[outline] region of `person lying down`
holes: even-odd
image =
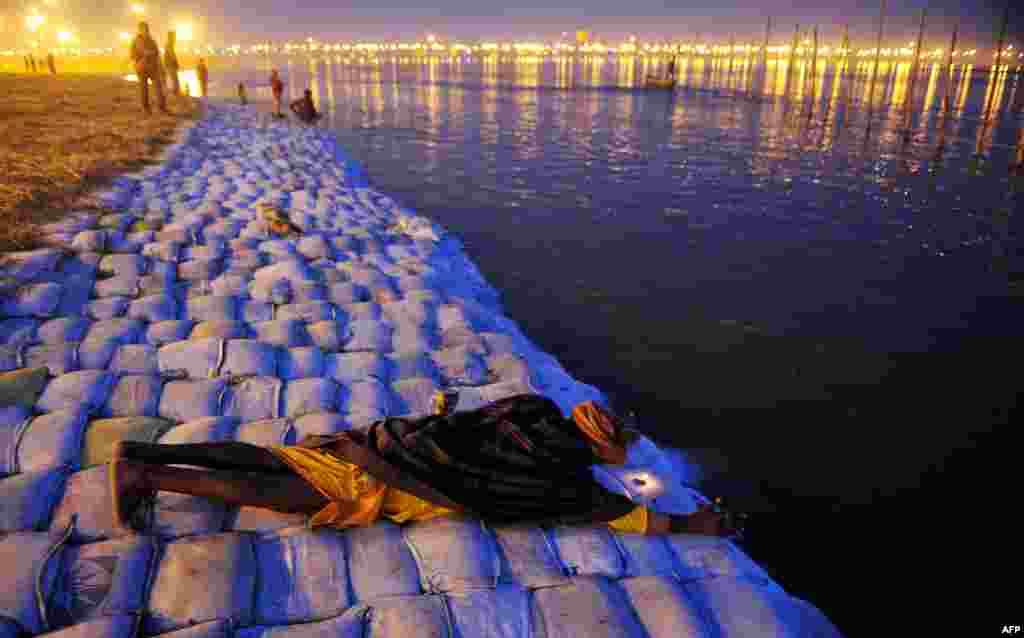
[[[628,445],[638,435],[591,401],[578,405],[568,420],[551,399],[529,394],[506,398],[475,410],[414,418],[387,418],[368,427],[328,436],[309,436],[293,446],[262,447],[236,441],[172,445],[124,441],[116,443],[110,473],[116,525],[131,528],[136,514],[159,490],[216,499],[230,505],[261,507],[280,512],[308,515],[310,526],[344,528],[371,525],[382,518],[399,524],[452,515],[475,517],[492,524],[577,525],[605,524],[621,533],[687,533],[723,536],[735,536],[724,515],[705,505],[687,516],[656,513],[602,487],[592,476],[593,464],[624,464]]]

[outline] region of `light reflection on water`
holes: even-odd
[[[950,73],[930,64],[912,81],[909,64],[881,64],[873,88],[869,61],[844,64],[772,61],[765,68],[751,60],[679,59],[680,88],[674,93],[639,89],[647,75],[664,73],[664,60],[623,57],[438,59],[332,57],[278,60],[293,98],[309,85],[330,126],[367,169],[375,186],[453,228],[487,276],[504,291],[509,314],[574,373],[640,413],[646,425],[677,444],[708,449],[703,459],[738,477],[804,493],[864,497],[863,456],[876,435],[888,437],[887,449],[875,454],[876,487],[916,486],[924,467],[941,461],[968,430],[992,427],[979,417],[956,432],[927,432],[928,445],[920,445],[923,424],[908,418],[893,428],[891,402],[906,404],[936,394],[935,387],[912,388],[919,367],[959,380],[961,359],[907,359],[904,353],[969,351],[984,337],[1018,345],[1024,323],[1018,296],[1024,267],[1020,239],[1021,177],[1010,168],[1024,160],[1020,113],[1022,75],[958,66]],[[225,86],[246,78],[252,99],[270,100],[264,70],[231,77]],[[766,422],[782,412],[788,424],[778,431]],[[824,427],[852,410],[866,416]],[[797,449],[791,456],[773,449],[770,464],[762,448]],[[779,412],[792,404],[815,406],[807,411]],[[948,94],[952,109],[940,109]]]

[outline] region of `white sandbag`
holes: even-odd
[[[574,638],[581,636],[596,638],[644,638],[644,630],[637,620],[624,592],[615,582],[599,577],[576,577],[569,585],[535,590],[532,601],[535,624],[543,625],[545,638]]]
[[[77,370],[78,366],[78,344],[72,343],[64,343],[53,345],[32,346],[21,350],[22,360],[17,367],[36,368],[43,367],[47,368],[51,376],[59,376]]]
[[[393,324],[394,328],[390,348],[393,352],[407,354],[428,352],[437,349],[440,343],[435,332],[425,326],[418,326],[406,323]]]
[[[307,378],[288,381],[284,390],[285,415],[290,418],[296,418],[308,414],[320,412],[333,412],[337,410],[339,399],[339,388],[336,382],[328,378]]]
[[[229,512],[225,526],[225,531],[251,532],[263,533],[290,528],[307,526],[308,517],[301,514],[287,514],[261,508],[244,506]]]
[[[674,577],[676,573],[675,559],[663,536],[629,533],[620,533],[616,531],[611,531],[612,537],[617,544],[623,558],[623,577],[659,576]]]
[[[260,377],[243,377],[231,379],[220,402],[220,415],[227,417],[236,417],[242,422],[256,421],[279,418],[282,402],[281,395],[283,383],[280,379],[264,376]]]
[[[96,340],[88,340],[78,344],[78,366],[80,370],[106,370],[115,353],[120,346],[119,342],[113,339],[100,339]]]
[[[0,534],[13,532],[45,529],[48,525],[51,513],[61,494],[67,472],[61,469],[51,469],[26,472],[0,479]]]
[[[108,398],[117,378],[110,373],[98,370],[83,370],[62,375],[53,379],[47,386],[37,403],[36,407],[39,411],[50,412],[82,406],[89,410],[97,411],[101,408]]]
[[[37,283],[22,286],[13,291],[4,294],[0,301],[0,314],[9,317],[48,317],[53,315],[61,298],[62,290],[61,285],[54,283]]]
[[[464,346],[457,346],[435,350],[431,354],[439,370],[440,375],[446,385],[453,386],[473,386],[484,385],[491,381],[484,359],[470,347]]]
[[[61,538],[56,539],[44,532],[17,532],[0,536],[0,564],[5,565],[0,575],[0,609],[5,617],[15,622],[24,633],[33,636],[43,633],[46,628],[37,598],[37,590],[46,595],[53,591],[59,572]]]
[[[458,592],[451,592],[446,597],[451,614],[455,634],[463,638],[518,638],[531,635],[531,614],[528,592],[517,587],[503,586],[493,590],[483,590]]]
[[[186,305],[186,318],[196,321],[234,320],[238,318],[237,302],[234,297],[226,297],[210,295],[188,298]]]
[[[349,571],[352,589],[356,601],[363,603],[387,596],[416,595],[421,593],[420,578],[415,560],[402,536],[401,528],[389,522],[383,521],[370,527],[352,528],[344,532],[347,542]]]
[[[320,412],[301,416],[294,420],[293,427],[295,441],[301,441],[304,437],[312,435],[327,435],[336,434],[351,429],[351,425],[345,417],[337,413]]]
[[[140,278],[131,276],[120,276],[111,278],[98,280],[95,284],[93,291],[94,295],[99,298],[114,296],[137,297],[141,291]]]
[[[285,348],[309,346],[309,337],[305,330],[304,322],[297,320],[275,320],[251,323],[251,325],[259,341]]]
[[[343,352],[327,355],[327,361],[324,374],[330,376],[343,385],[347,385],[360,381],[365,381],[372,379],[385,382],[390,380],[388,360],[377,352],[365,351],[363,352]]]
[[[158,373],[159,368],[156,348],[150,345],[133,344],[120,346],[110,362],[109,372],[120,375],[154,375]]]
[[[44,322],[38,329],[38,340],[45,344],[53,344],[83,341],[91,324],[89,319],[82,317],[61,317]]]
[[[283,445],[293,445],[297,439],[290,419],[284,418],[274,418],[242,423],[236,429],[233,436],[234,440],[263,447]]]
[[[124,316],[129,307],[131,299],[125,296],[111,296],[94,300],[87,303],[82,310],[82,314],[92,319],[100,321],[115,319]]]
[[[364,286],[350,282],[345,282],[341,283],[334,283],[328,287],[327,298],[333,303],[341,307],[347,307],[352,304],[365,302],[370,300],[370,295],[368,290]]]
[[[8,252],[0,257],[0,275],[22,281],[33,279],[38,275],[56,270],[57,265],[65,255],[64,250],[53,248],[45,248],[29,251]]]
[[[278,373],[281,378],[287,380],[292,380],[305,378],[320,377],[324,375],[325,363],[326,358],[323,351],[318,347],[307,347],[303,348],[281,349],[278,361]]]
[[[147,615],[144,621],[144,631],[150,635],[162,633],[194,624],[220,618],[231,618],[241,626],[251,624],[256,574],[252,543],[248,535],[228,533],[198,538],[180,539],[165,546],[152,583]],[[195,590],[187,583],[202,583],[202,596],[195,596]]]
[[[777,588],[768,588],[743,580],[728,577],[684,583],[683,588],[689,598],[701,607],[706,618],[716,629],[714,636],[724,638],[806,638],[810,632],[801,631],[799,623],[801,610],[793,602],[792,598]]]
[[[191,244],[185,247],[181,255],[181,260],[213,260],[222,258],[225,253],[225,241],[212,240],[203,245]]]
[[[177,268],[177,279],[184,281],[212,281],[222,272],[223,264],[223,260],[191,260],[178,263]]]
[[[425,378],[436,384],[440,384],[441,376],[432,358],[423,352],[403,352],[391,354],[387,356],[390,371],[389,378],[398,381],[409,380],[419,378]]]
[[[239,424],[238,420],[234,418],[218,417],[206,417],[183,423],[170,429],[159,438],[157,442],[163,444],[174,444],[212,442],[219,442],[233,440]]]
[[[240,301],[240,306],[239,315],[242,320],[248,323],[273,320],[275,307],[269,303],[252,299],[245,299]]]
[[[224,358],[219,371],[221,375],[256,376],[266,377],[277,376],[277,354],[274,346],[260,341],[248,339],[233,339],[226,342]]]
[[[212,321],[203,321],[195,324],[189,338],[193,340],[208,338],[229,339],[245,339],[251,336],[248,324],[242,321],[228,320],[216,320]]]
[[[242,273],[234,271],[227,271],[211,282],[211,286],[214,295],[221,296],[231,296],[238,297],[247,296],[251,275],[250,273]]]
[[[451,635],[447,609],[443,598],[436,596],[415,596],[384,599],[374,601],[368,614],[367,638],[381,638],[395,636],[414,638],[428,638]]]
[[[308,259],[313,260],[320,258],[333,259],[334,251],[322,235],[310,235],[302,238],[296,244],[296,251]]]
[[[176,422],[187,422],[206,417],[219,416],[220,399],[227,383],[225,379],[213,379],[209,380],[192,380],[172,381],[165,384],[161,397],[157,416]]]
[[[157,352],[159,371],[165,374],[170,374],[179,371],[184,371],[188,377],[201,379],[218,376],[222,369],[226,356],[227,344],[224,340],[215,338],[182,341],[169,344],[162,347]]]
[[[480,386],[451,388],[458,392],[459,398],[456,408],[456,412],[469,411],[483,407],[501,399],[519,395],[534,393],[529,385],[521,381],[496,383]]]
[[[149,242],[142,246],[141,253],[144,257],[167,262],[175,263],[179,261],[181,252],[184,244],[180,242],[171,240]]]
[[[550,529],[549,533],[564,569],[571,576],[591,576],[596,575],[616,579],[622,577],[625,569],[624,558],[608,527],[603,525],[593,526],[561,526]]]
[[[568,580],[549,539],[542,528],[530,526],[500,526],[491,529],[496,540],[501,567],[499,574],[501,583],[532,589],[565,584]]]
[[[159,347],[182,340],[187,339],[192,329],[193,322],[186,320],[152,322],[147,328],[144,339],[146,343]]]
[[[36,332],[41,323],[37,319],[0,319],[0,343],[10,345],[15,345],[33,343],[36,341]]]
[[[119,378],[101,412],[103,417],[155,417],[158,413],[160,398],[164,382],[158,375],[127,375]]]
[[[677,638],[683,636],[697,638],[711,638],[716,635],[711,626],[704,620],[701,608],[687,597],[683,588],[678,581],[669,576],[662,575],[621,579],[619,583],[625,593],[629,603],[635,611],[649,638]]]
[[[252,299],[260,302],[275,305],[283,305],[289,303],[292,298],[292,285],[287,279],[265,280],[254,280],[249,283],[248,289],[249,295]]]
[[[673,534],[665,538],[676,559],[679,579],[684,582],[701,581],[725,577],[736,580],[744,580],[761,586],[779,589],[767,573],[732,543],[727,540],[716,537],[681,534]]]
[[[283,239],[272,239],[260,243],[258,247],[259,251],[267,254],[273,257],[290,257],[294,255],[296,251],[295,247],[290,241]]]
[[[144,324],[137,319],[119,318],[112,318],[94,322],[87,332],[85,341],[94,341],[113,340],[123,345],[139,343],[145,328]]]
[[[529,382],[531,379],[529,367],[526,361],[516,355],[510,354],[500,354],[498,355],[488,355],[485,359],[489,374],[497,380],[503,382],[516,381]]]
[[[311,282],[292,282],[292,302],[298,304],[305,304],[327,300],[327,291],[325,287],[319,283]]]
[[[382,315],[380,305],[373,301],[362,303],[355,303],[344,307],[343,310],[346,314],[350,322],[358,320],[368,320],[377,321],[381,319]]]
[[[433,397],[441,387],[431,379],[421,378],[399,380],[391,385],[394,400],[392,404],[392,411],[388,416],[404,416],[417,418],[433,414]]]
[[[500,569],[500,560],[492,537],[484,529],[478,520],[466,518],[441,517],[403,526],[403,536],[412,549],[419,569],[423,591],[438,593],[471,589],[492,589],[497,586]]]
[[[353,383],[347,387],[347,392],[340,395],[338,413],[346,414],[352,424],[357,425],[378,420],[395,413],[394,400],[387,386],[372,378]]]
[[[391,350],[393,329],[391,325],[377,320],[367,320],[359,319],[351,322],[348,327],[352,336],[345,344],[344,349],[349,352],[360,351],[387,352]]]
[[[338,352],[342,350],[348,338],[348,331],[345,325],[342,321],[320,321],[307,324],[307,331],[313,344],[325,352]]]
[[[71,474],[67,479],[62,497],[53,512],[52,522],[49,526],[50,531],[55,534],[67,529],[73,518],[76,521],[71,540],[75,544],[90,543],[123,536],[130,534],[130,530],[114,526],[109,475],[109,465],[100,465]],[[143,520],[144,512],[139,512],[139,520]]]
[[[254,281],[261,283],[268,283],[279,280],[286,280],[292,282],[311,282],[315,280],[314,272],[303,262],[295,259],[287,259],[256,270],[254,274]],[[260,245],[260,250],[264,252],[264,247],[269,242],[265,242]]]
[[[287,624],[302,623],[325,619],[339,615],[351,606],[344,539],[341,533],[331,530],[313,531],[302,528],[293,528],[259,536],[254,539],[255,556],[259,572],[258,581],[261,585],[256,592],[253,622],[264,624]]]
[[[81,622],[47,634],[47,638],[132,638],[137,624],[136,617],[131,615],[113,615],[109,616],[100,616],[85,622]]]
[[[288,304],[280,306],[277,310],[276,318],[281,320],[292,319],[301,320],[307,322],[315,322],[335,319],[336,313],[334,308],[331,303],[323,301],[312,301],[314,302]]]
[[[178,315],[178,304],[172,295],[164,293],[148,295],[132,301],[128,307],[127,314],[129,318],[144,320],[148,322],[158,322],[174,320]]]
[[[106,274],[137,277],[146,273],[148,269],[148,259],[139,255],[131,254],[108,254],[101,259],[98,265],[98,272],[102,274]]]

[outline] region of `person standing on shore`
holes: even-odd
[[[204,59],[200,57],[197,67],[197,74],[202,96],[204,98],[208,96],[208,89],[209,71]]]
[[[270,80],[274,104],[274,116],[278,118],[282,118],[285,116],[282,112],[282,102],[284,86],[283,82],[280,77],[277,69],[273,69]]]
[[[169,82],[169,87],[173,95],[179,96],[181,93],[180,81],[178,75],[180,68],[179,62],[175,52],[176,36],[176,31],[169,31],[168,33],[164,56],[164,66]]]
[[[237,89],[238,95],[241,105],[247,105],[247,92],[244,83],[239,83]]]
[[[56,75],[57,73],[55,63],[55,59],[53,53],[49,52],[47,56],[47,62],[49,70],[51,74]]]
[[[296,100],[291,103],[290,108],[301,121],[305,123],[310,124],[322,116],[316,109],[312,97],[312,90],[306,89],[302,98]]]
[[[160,60],[160,53],[156,43],[151,36],[147,22],[139,22],[138,33],[131,46],[131,56],[140,85],[140,95],[143,108],[147,114],[151,113],[149,101],[149,82],[152,81],[156,93],[159,106],[162,113],[168,114],[167,106],[163,88],[163,81]]]
[[[24,56],[24,61],[26,72],[29,73],[31,72],[31,62],[30,57],[31,56],[28,55]]]
[[[30,55],[29,58],[31,65],[31,72],[36,73],[37,71],[37,64],[35,59],[33,55]]]

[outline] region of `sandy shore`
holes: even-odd
[[[82,195],[107,184],[118,175],[138,168],[158,158],[161,149],[173,140],[175,131],[198,114],[198,102],[183,98],[170,100],[174,116],[144,117],[140,109],[137,85],[112,76],[88,75],[0,73],[0,119],[3,123],[0,143],[0,251],[30,248],[39,244],[35,225],[57,219],[72,207],[80,208],[94,206],[87,201],[79,201]]]

